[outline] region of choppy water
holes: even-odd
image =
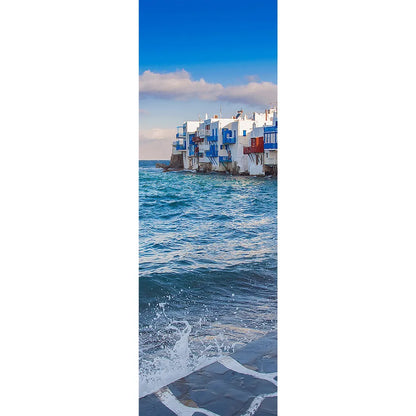
[[[183,376],[246,343],[276,328],[277,288],[277,179],[228,176],[215,174],[205,175],[186,172],[165,172],[155,167],[156,161],[139,161],[140,188],[139,192],[140,242],[139,295],[139,350],[140,396],[147,394],[178,378]]]

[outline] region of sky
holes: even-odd
[[[211,0],[139,0],[139,116],[140,120],[139,137],[139,156],[142,160],[170,158],[171,144],[175,138],[176,128],[186,120],[195,120],[221,113],[223,117],[232,117],[240,108],[248,113],[259,111],[276,104],[277,82],[277,0],[250,1]]]

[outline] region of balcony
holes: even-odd
[[[278,149],[278,145],[277,142],[272,142],[268,143],[264,143],[264,149],[267,150],[276,150]]]
[[[221,163],[225,163],[232,162],[232,160],[231,156],[219,156],[219,162]]]
[[[210,145],[209,150],[206,151],[205,155],[210,158],[214,158],[218,157],[218,146],[216,145]]]
[[[213,158],[219,157],[218,156],[218,150],[213,149],[215,150],[210,149],[210,150],[205,152],[206,157]]]
[[[211,136],[207,136],[206,138],[208,142],[217,142],[218,140],[218,136],[216,135],[209,135]]]
[[[251,138],[251,146],[247,146],[243,147],[243,154],[247,154],[248,155],[258,153],[263,153],[264,151],[264,144],[263,137],[259,137],[255,138]]]
[[[275,150],[277,150],[277,124],[276,126],[268,127],[264,127],[264,149]]]
[[[222,133],[223,140],[223,144],[235,144],[236,142],[236,137],[232,137],[232,130],[223,130]]]
[[[193,143],[200,143],[204,141],[204,138],[199,136],[194,136],[194,138],[193,136],[191,140],[192,142]]]
[[[176,137],[178,139],[182,139],[186,137],[186,128],[185,128],[182,126],[177,126],[177,130]]]
[[[181,150],[182,151],[186,150],[186,141],[182,141],[178,140],[176,142],[176,149],[177,151]]]
[[[264,151],[264,146],[262,145],[260,146],[254,146],[244,147],[243,150],[243,154],[248,154],[263,153]]]
[[[236,137],[227,137],[223,138],[223,144],[235,144],[236,142]]]

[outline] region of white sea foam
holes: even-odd
[[[169,302],[158,302],[153,311],[153,320],[147,320],[148,324],[144,326],[140,336],[141,340],[139,365],[140,397],[150,394],[171,383],[205,366],[210,364],[231,353],[243,345],[263,335],[266,331],[262,328],[246,327],[235,323],[221,322],[214,316],[195,316],[183,314],[183,318],[172,319],[169,307]]]
[[[140,385],[139,398],[154,392],[180,378],[184,377],[192,372],[209,364],[215,361],[222,356],[220,346],[216,346],[218,353],[217,355],[205,354],[203,349],[197,354],[192,352],[190,338],[192,327],[189,322],[185,321],[173,321],[164,329],[167,331],[173,331],[172,335],[177,339],[173,347],[161,349],[160,354],[151,360],[153,361],[145,360],[142,361],[139,373]]]
[[[139,398],[152,393],[173,382],[199,369],[219,360],[235,350],[236,346],[240,346],[262,335],[264,331],[253,330],[227,325],[222,326],[214,324],[211,328],[217,335],[199,334],[198,330],[202,323],[201,319],[195,326],[196,332],[187,320],[172,321],[165,327],[159,330],[165,334],[170,334],[169,338],[175,340],[174,345],[161,347],[151,358],[142,359],[140,363],[139,379],[140,383]],[[226,328],[228,335],[223,335]],[[235,337],[230,334],[235,333]]]

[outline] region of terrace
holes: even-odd
[[[251,138],[251,146],[245,146],[243,149],[243,154],[245,154],[250,155],[248,154],[263,153],[264,151],[264,144],[263,137],[258,137],[256,138]]]
[[[277,141],[277,123],[276,121],[276,125],[271,127],[264,127],[264,149],[271,150],[277,150],[278,146]]]
[[[176,138],[181,139],[185,138],[186,136],[186,132],[184,127],[182,126],[177,126],[177,129]]]

